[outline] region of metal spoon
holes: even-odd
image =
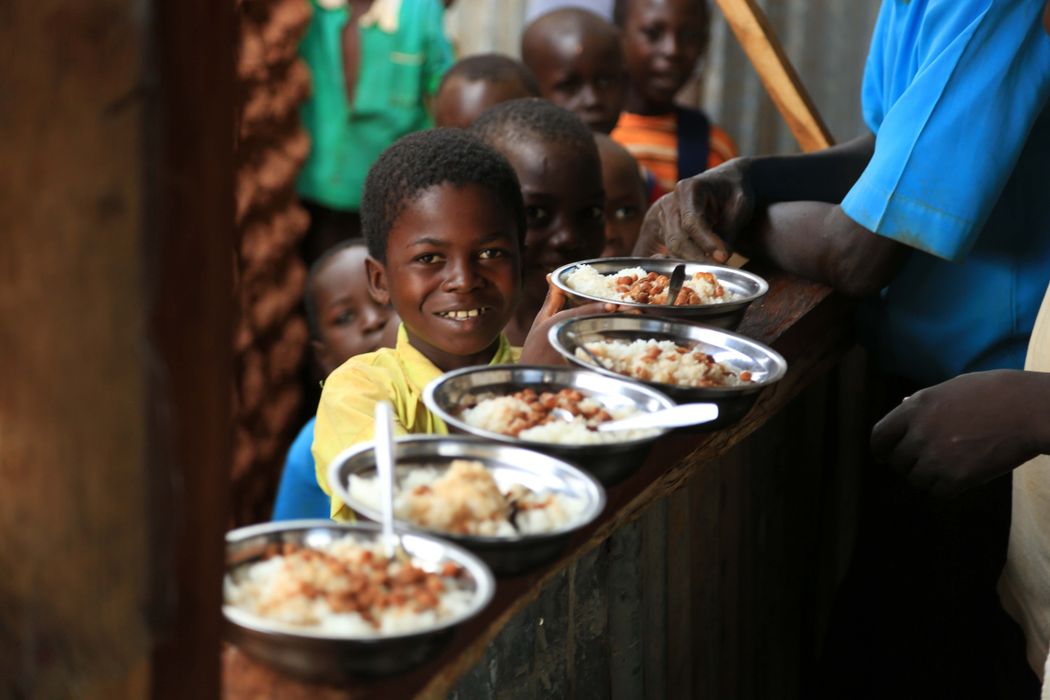
[[[719,415],[718,405],[712,403],[688,403],[657,411],[637,414],[626,418],[599,424],[596,428],[599,432],[619,430],[655,428],[673,428],[697,425],[715,420]],[[571,412],[561,407],[556,407],[551,410],[551,415],[563,421],[570,422],[575,418]]]
[[[574,332],[570,332],[569,335],[571,341],[577,348],[581,349],[595,366],[607,369],[597,356],[593,352],[588,349],[584,343],[580,341],[579,336]]]
[[[377,474],[380,482],[382,537],[387,557],[393,558],[400,548],[400,539],[396,536],[393,526],[394,516],[393,507],[394,455],[393,413],[390,403],[383,401],[377,403],[375,411],[375,433],[374,448]]]
[[[678,295],[681,290],[685,280],[685,264],[678,264],[672,272],[668,288],[668,296],[665,305],[675,306],[674,305]]]
[[[599,424],[596,429],[600,432],[633,429],[658,428],[673,428],[697,425],[715,420],[719,415],[719,407],[713,403],[688,403],[657,411],[637,414],[626,418]]]

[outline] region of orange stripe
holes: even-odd
[[[676,119],[674,115],[644,116],[624,112],[610,135],[613,139],[628,149],[640,164],[651,171],[659,184],[669,190],[673,188],[677,180],[677,142]],[[738,149],[729,134],[716,125],[711,124],[709,136],[710,147],[707,168],[715,167],[738,155]]]

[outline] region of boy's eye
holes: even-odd
[[[550,217],[550,213],[548,209],[544,207],[531,205],[525,207],[527,225],[531,227],[543,226],[547,223]]]
[[[437,253],[425,253],[415,257],[413,261],[425,264],[431,264],[440,262],[444,257]]]
[[[651,42],[655,42],[658,41],[662,33],[662,28],[658,26],[650,26],[641,27],[641,32],[646,39]]]
[[[622,221],[632,218],[637,214],[638,208],[631,205],[626,205],[615,209],[613,213],[613,217],[615,220]]]
[[[479,259],[485,260],[503,257],[507,254],[503,249],[489,248],[490,249],[485,249],[479,252]]]
[[[596,206],[592,206],[587,209],[585,213],[585,217],[589,220],[599,220],[603,219],[604,215],[603,207]]]
[[[348,309],[341,312],[334,320],[334,324],[340,326],[349,324],[355,321],[357,317],[356,311]]]

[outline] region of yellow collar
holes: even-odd
[[[414,385],[421,390],[431,381],[441,376],[444,372],[437,367],[424,355],[410,343],[403,322],[399,328],[397,337],[396,352],[410,383]],[[499,337],[499,345],[488,365],[508,364],[516,362],[515,353],[506,336],[501,333]]]

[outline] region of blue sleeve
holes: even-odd
[[[875,153],[863,174],[841,205],[849,217],[869,230],[944,259],[960,260],[969,252],[1002,191],[1050,91],[1050,39],[1040,26],[1044,0],[930,0],[922,6],[885,0],[865,78],[865,117],[876,132]]]
[[[302,429],[289,449],[277,494],[273,514],[274,521],[304,518],[315,518],[328,519],[330,515],[330,499],[317,484],[311,447],[313,440],[315,419],[313,417]]]

